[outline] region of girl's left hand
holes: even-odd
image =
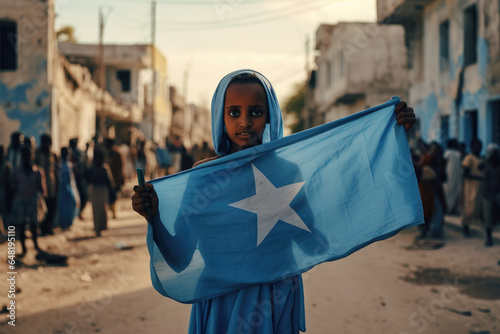
[[[407,106],[407,104],[405,101],[401,101],[401,102],[397,104],[395,110],[397,123],[401,125],[402,123],[404,126],[407,133],[409,130],[414,124],[416,120],[415,114],[413,108]]]

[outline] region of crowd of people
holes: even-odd
[[[143,168],[148,179],[176,173],[191,168],[194,162],[215,155],[206,142],[200,147],[196,145],[188,152],[179,137],[167,138],[163,149],[153,142],[129,134],[126,140],[118,146],[112,138],[96,139],[86,144],[84,150],[79,150],[77,138],[71,139],[67,146],[61,148],[59,155],[53,152],[51,135],[42,134],[38,148],[34,138],[18,132],[12,132],[9,147],[0,145],[0,205],[1,233],[6,234],[9,226],[14,224],[22,249],[21,257],[26,253],[25,230],[29,226],[35,247],[38,251],[37,237],[53,234],[56,227],[64,231],[71,227],[76,216],[83,221],[82,212],[89,201],[92,208],[95,234],[100,237],[102,231],[107,229],[108,211],[116,219],[116,198],[127,181],[135,181],[136,176],[135,167]],[[443,238],[443,226],[445,214],[461,216],[464,237],[470,237],[470,225],[476,224],[484,226],[487,246],[493,246],[493,228],[500,218],[500,147],[495,144],[488,144],[485,157],[481,157],[482,145],[477,138],[470,143],[470,152],[465,153],[465,146],[454,139],[449,139],[445,150],[436,142],[427,143],[420,139],[412,154],[423,205],[425,222],[421,229],[421,238]]]
[[[436,142],[427,143],[422,140],[418,141],[416,149],[412,150],[412,155],[423,205],[425,223],[421,229],[421,237],[443,238],[443,225],[445,214],[462,216],[462,226],[464,237],[469,237],[471,233],[471,225],[475,224],[484,227],[486,237],[485,246],[489,247],[493,245],[493,227],[500,219],[500,147],[496,144],[492,143],[488,145],[485,157],[481,156],[482,144],[480,140],[474,139],[470,144],[470,151],[466,152],[464,143],[459,143],[456,139],[449,139],[445,150]]]
[[[0,235],[7,235],[9,228],[15,227],[16,237],[21,246],[21,257],[26,254],[26,227],[30,230],[35,249],[40,252],[38,241],[39,236],[53,235],[56,230],[64,231],[70,229],[76,216],[83,221],[82,212],[87,206],[91,206],[96,236],[101,236],[102,231],[107,229],[108,211],[115,219],[117,214],[116,201],[125,183],[136,179],[136,168],[143,168],[148,178],[154,178],[190,168],[193,160],[212,154],[207,145],[200,149],[195,145],[191,151],[186,150],[179,137],[166,141],[166,148],[160,148],[154,143],[129,132],[125,141],[118,146],[113,138],[102,138],[96,137],[81,150],[77,138],[70,139],[67,146],[62,147],[58,155],[52,150],[52,137],[47,134],[42,135],[38,147],[34,137],[24,135],[17,131],[12,133],[8,147],[0,144]]]

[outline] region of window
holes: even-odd
[[[444,21],[446,22],[441,23],[439,27],[440,41],[440,47],[439,64],[440,70],[441,72],[448,71],[449,69],[449,21]]]
[[[131,74],[129,70],[119,70],[116,75],[117,79],[121,82],[121,86],[122,92],[130,92],[131,88]]]
[[[0,71],[5,70],[17,70],[17,23],[10,21],[0,21]]]
[[[477,43],[478,33],[477,6],[473,5],[464,10],[464,66],[476,63],[477,61]]]
[[[500,144],[500,99],[499,101],[495,101],[490,103],[491,107],[492,117],[492,142],[499,144]]]

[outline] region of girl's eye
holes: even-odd
[[[227,113],[232,117],[236,117],[239,116],[239,111],[237,110],[232,110]]]
[[[253,110],[252,112],[252,116],[257,117],[261,116],[263,114],[263,110],[257,109],[259,110]]]

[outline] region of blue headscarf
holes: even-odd
[[[268,104],[269,116],[269,120],[263,134],[262,143],[268,142],[283,137],[283,122],[281,110],[276,95],[272,86],[268,79],[258,72],[253,70],[246,69],[232,72],[228,74],[221,80],[216,89],[212,100],[211,109],[212,135],[215,152],[222,157],[230,153],[230,140],[227,134],[224,124],[224,107],[225,93],[229,84],[234,77],[241,74],[253,74],[260,80],[266,92]]]

